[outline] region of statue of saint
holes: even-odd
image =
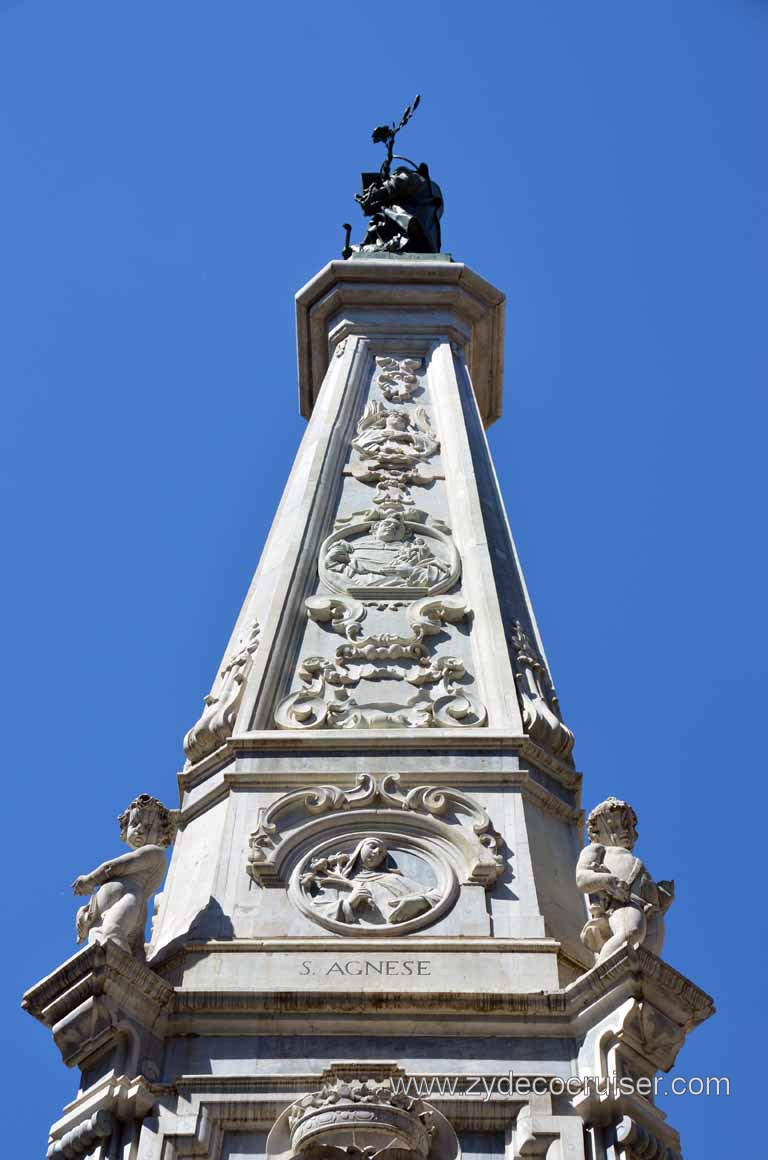
[[[611,796],[592,810],[586,823],[590,842],[581,853],[577,864],[576,881],[580,890],[589,895],[591,916],[581,932],[582,943],[596,953],[600,963],[623,945],[643,946],[654,954],[660,954],[664,934],[663,917],[674,897],[674,883],[670,881],[655,882],[640,859],[632,853],[637,837],[637,818],[632,806]]]
[[[339,854],[313,860],[308,871],[301,877],[301,885],[310,896],[317,910],[326,917],[342,923],[371,925],[398,924],[426,913],[441,899],[440,891],[427,889],[398,869],[383,839],[371,836],[358,843],[351,855]]]
[[[353,253],[439,253],[441,249],[440,221],[444,203],[440,187],[431,177],[426,163],[416,164],[407,158],[393,154],[395,139],[400,130],[407,124],[420,102],[418,94],[412,104],[407,106],[399,125],[379,125],[372,132],[373,143],[384,143],[387,147],[387,156],[378,173],[363,173],[363,192],[355,195],[355,199],[370,219],[365,237],[360,245],[350,245],[351,226],[345,224],[346,238],[343,255],[346,259]],[[393,159],[405,163],[392,169]]]
[[[439,253],[441,248],[440,220],[442,216],[444,203],[440,186],[430,177],[427,165],[423,162],[415,167],[398,166],[387,179],[377,175],[356,198],[364,212],[370,219],[362,244],[352,248],[354,252]]]
[[[175,826],[172,814],[161,802],[147,794],[140,794],[118,818],[121,839],[131,847],[131,852],[107,861],[88,874],[79,876],[72,885],[75,895],[92,895],[89,902],[77,912],[76,927],[78,942],[101,943],[112,941],[127,953],[144,960],[144,936],[149,898],[163,881],[166,865],[165,848],[173,841]]]

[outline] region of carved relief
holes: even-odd
[[[353,1157],[363,1157],[369,1160],[425,1160],[461,1160],[461,1148],[454,1128],[441,1111],[409,1093],[410,1085],[407,1074],[394,1064],[370,1061],[357,1063],[334,1063],[315,1080],[318,1089],[302,1096],[280,1113],[268,1135],[265,1148],[267,1160],[290,1160],[299,1156],[306,1160],[349,1160]]]
[[[422,1101],[395,1090],[388,1080],[339,1080],[298,1100],[288,1109],[288,1125],[290,1130],[292,1151],[295,1156],[313,1156],[338,1159],[354,1154],[368,1157],[401,1156],[405,1153],[424,1160],[428,1157],[435,1132],[434,1114]]]
[[[140,794],[119,817],[120,836],[132,851],[105,862],[89,873],[78,877],[72,885],[75,895],[92,895],[89,902],[78,910],[76,928],[78,943],[84,942],[101,944],[111,941],[140,960],[144,960],[144,936],[149,898],[162,883],[166,866],[165,848],[173,841],[176,815],[151,795]]]
[[[439,442],[434,435],[425,409],[421,406],[410,412],[393,410],[376,401],[369,401],[357,426],[357,436],[352,442],[360,461],[351,463],[346,470],[359,481],[375,486],[372,502],[383,511],[401,512],[413,503],[410,492],[412,486],[430,486],[440,475],[425,464],[439,450]]]
[[[346,894],[362,883],[362,871],[400,872],[406,888],[398,893],[423,895],[432,907],[431,891],[446,892],[446,880],[439,868],[431,870],[432,878],[418,866],[414,867],[414,859],[429,860],[437,846],[413,839],[413,826],[401,824],[410,817],[422,819],[425,836],[449,836],[462,881],[490,888],[503,868],[502,841],[485,809],[470,796],[451,787],[421,785],[405,791],[400,788],[398,775],[361,774],[351,790],[330,784],[289,792],[259,812],[257,828],[250,838],[247,871],[251,878],[262,883],[280,876],[282,866],[308,829],[321,820],[324,832],[330,826],[334,832],[320,851],[316,839],[298,867],[295,879],[303,897],[308,892],[313,900],[324,887],[320,880],[329,869],[347,879],[347,885],[336,883],[339,892]],[[409,851],[410,873],[398,864],[398,851]],[[366,860],[377,865],[363,866],[362,847],[374,837],[376,848],[367,851]],[[354,830],[344,843],[337,824],[341,822]],[[394,898],[398,889],[389,878],[381,888]],[[391,926],[391,908],[385,904],[380,912]],[[396,835],[393,840],[380,836],[384,828]],[[409,879],[418,877],[419,887],[412,890]],[[364,838],[358,836],[361,827],[370,830]],[[369,922],[372,926],[383,926],[381,919]],[[305,908],[311,912],[316,902],[310,901]],[[406,921],[402,911],[396,922]],[[406,910],[418,904],[409,902]],[[337,921],[350,922],[345,916]]]
[[[634,946],[642,945],[655,954],[660,954],[663,943],[663,918],[674,897],[674,883],[670,881],[655,882],[640,859],[632,853],[637,837],[637,817],[629,803],[611,797],[594,808],[586,821],[590,842],[580,854],[576,871],[577,887],[590,896],[590,918],[581,932],[582,943],[596,953],[600,962],[627,943]]]
[[[332,929],[338,929],[338,924],[367,928],[408,924],[412,928],[414,919],[432,920],[431,911],[445,898],[452,883],[436,872],[429,858],[411,849],[396,848],[397,840],[371,835],[351,844],[351,849],[337,849],[319,854],[311,853],[299,867],[297,877],[302,907],[311,917]]]
[[[421,465],[406,469],[384,468],[369,464],[356,463],[346,469],[352,476],[362,482],[376,486],[371,501],[382,511],[404,512],[406,508],[415,505],[411,494],[411,486],[429,487],[437,479],[443,476]]]
[[[397,358],[386,356],[377,356],[376,361],[378,369],[377,385],[385,399],[391,403],[402,403],[409,402],[420,384],[416,372],[421,368],[421,359],[407,358]]]
[[[309,617],[329,625],[347,639],[336,650],[334,660],[318,656],[305,657],[297,672],[303,687],[278,703],[274,718],[281,728],[408,728],[438,726],[461,727],[484,725],[486,718],[485,706],[461,686],[467,679],[463,662],[455,656],[429,657],[425,637],[440,632],[446,622],[455,623],[467,617],[469,609],[460,597],[430,597],[414,602],[407,611],[412,633],[405,635],[382,633],[363,636],[361,623],[366,611],[358,601],[312,597],[305,602]],[[366,691],[377,682],[395,682],[418,690],[404,702],[384,700],[362,702],[352,695],[352,690]]]
[[[241,641],[241,647],[225,665],[220,674],[221,683],[216,693],[208,694],[204,700],[204,709],[200,718],[184,738],[183,748],[190,763],[199,761],[220,746],[231,736],[248,676],[251,670],[254,656],[259,646],[260,625],[255,619],[246,639]]]
[[[557,698],[547,669],[537,654],[519,622],[514,621],[511,638],[515,658],[516,679],[525,730],[534,742],[555,756],[565,760],[569,758],[574,744],[574,736],[561,720]]]
[[[402,469],[411,468],[433,456],[439,450],[439,442],[434,435],[426,410],[418,406],[413,412],[395,411],[376,401],[371,401],[366,406],[357,427],[357,436],[352,441],[352,447],[357,451],[360,458],[373,467]]]
[[[319,570],[321,581],[333,591],[385,599],[389,596],[422,596],[447,590],[457,582],[460,574],[460,562],[446,525],[417,509],[405,516],[396,512],[384,513],[370,509],[336,522],[336,529],[321,546]]]

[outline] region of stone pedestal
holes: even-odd
[[[579,938],[588,909],[573,875],[582,842],[581,784],[502,504],[483,429],[501,413],[503,296],[468,267],[437,257],[332,262],[297,295],[300,401],[309,424],[262,557],[202,713],[186,737],[179,826],[167,881],[157,904],[145,965],[111,944],[87,947],[26,995],[26,1007],[50,1027],[66,1063],[83,1071],[82,1091],[52,1130],[51,1155],[154,1160],[169,1157],[391,1157],[593,1157],[674,1156],[680,1145],[649,1098],[592,1089],[588,1077],[619,1073],[645,1077],[670,1066],[688,1030],[712,1011],[710,999],[646,949],[625,946],[598,964]]]

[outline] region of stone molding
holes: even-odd
[[[512,1138],[511,1160],[522,1160],[529,1157],[545,1157],[553,1155],[578,1157],[583,1154],[583,1131],[581,1122],[573,1115],[554,1115],[552,1109],[552,1097],[547,1094],[532,1096],[520,1109],[515,1119]]]
[[[431,261],[415,263],[396,259],[386,260],[331,261],[296,294],[296,308],[300,407],[303,417],[310,417],[330,361],[332,348],[349,335],[361,332],[373,338],[382,327],[397,334],[434,336],[437,330],[466,349],[475,394],[485,426],[489,426],[501,415],[505,299],[503,294],[463,263]]]
[[[64,1115],[51,1129],[47,1160],[70,1160],[90,1152],[108,1139],[120,1125],[138,1125],[154,1109],[160,1092],[142,1077],[110,1076],[82,1092],[67,1108]]]
[[[49,1028],[67,1066],[83,1066],[89,1056],[125,1041],[125,1054],[137,1071],[141,1063],[137,1033],[143,1029],[155,1035],[161,1034],[163,1012],[167,1009],[174,990],[163,978],[112,942],[104,944],[91,944],[61,965],[57,970],[26,992],[21,1006]]]
[[[214,753],[193,767],[178,773],[179,786],[185,799],[180,815],[183,825],[196,813],[199,803],[193,792],[210,780],[218,780],[220,791],[222,777],[234,784],[243,784],[252,774],[246,770],[231,770],[232,763],[279,753],[302,755],[305,751],[322,752],[330,759],[343,756],[351,751],[374,758],[377,751],[387,752],[395,741],[403,758],[425,751],[432,754],[442,741],[450,741],[452,753],[496,753],[500,757],[519,755],[527,763],[553,777],[560,786],[574,796],[573,807],[564,798],[556,797],[542,785],[538,787],[551,802],[551,811],[559,815],[564,807],[570,820],[580,825],[583,813],[576,807],[583,776],[571,766],[555,760],[525,736],[481,727],[458,730],[434,728],[423,732],[414,730],[313,730],[309,732],[265,730],[234,735]],[[489,786],[496,784],[521,784],[536,777],[525,768],[514,771],[477,772],[468,765],[461,773],[461,780]],[[295,780],[306,786],[321,778],[304,769],[298,778],[288,772],[265,776],[276,786]],[[264,775],[259,774],[257,784],[264,785]]]
[[[622,1160],[683,1160],[678,1148],[670,1147],[646,1128],[626,1114],[621,1119],[615,1129],[616,1141]]]
[[[356,1018],[382,1011],[386,1020],[398,1014],[429,1016],[460,1016],[469,1024],[469,1016],[509,1018],[518,1016],[531,1026],[543,1020],[551,1033],[556,1024],[557,1034],[584,1037],[590,1028],[598,1026],[607,1013],[620,1011],[629,1000],[647,1002],[686,1033],[715,1013],[712,999],[677,971],[648,952],[624,947],[607,962],[591,969],[564,989],[544,992],[493,992],[484,987],[479,993],[382,991],[373,996],[361,991],[302,991],[226,992],[174,989],[163,981],[169,993],[167,1014],[178,1034],[179,1020],[185,1029],[194,1027],[190,1017],[261,1015],[350,1015]],[[512,949],[509,940],[461,938],[452,940],[464,949],[472,949],[475,940],[486,951],[498,940],[500,954]],[[557,942],[518,941],[514,953],[558,952]],[[436,938],[403,939],[401,950],[437,949]],[[253,949],[258,943],[243,941],[239,943],[217,942],[216,949],[227,954]],[[172,974],[182,955],[203,948],[192,942],[159,969]],[[378,949],[374,940],[365,937],[344,942],[348,950]],[[297,940],[297,947],[306,948],[308,939]],[[327,940],[311,940],[320,950]],[[205,950],[212,951],[212,943],[205,943]],[[394,950],[400,945],[394,942],[387,946]]]

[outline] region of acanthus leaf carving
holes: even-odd
[[[220,673],[220,684],[217,690],[208,694],[204,699],[204,709],[202,715],[185,736],[183,744],[184,751],[190,763],[198,762],[225,742],[232,734],[246,683],[252,667],[254,656],[259,646],[260,626],[258,620],[254,619],[247,636],[241,643],[240,648],[226,663]]]
[[[519,621],[514,621],[511,638],[515,658],[516,680],[525,730],[535,743],[562,760],[569,760],[574,744],[574,735],[560,718],[558,701],[547,668],[537,654]]]

